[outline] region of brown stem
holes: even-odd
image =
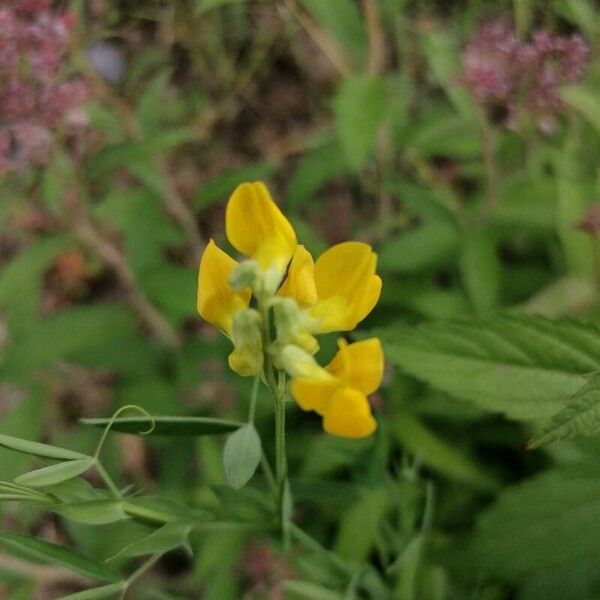
[[[369,75],[377,75],[383,71],[385,59],[385,39],[381,24],[376,0],[363,0],[362,3],[365,16],[368,39],[368,54],[367,71]]]
[[[300,25],[313,40],[323,53],[342,76],[347,77],[352,74],[352,69],[336,41],[308,17],[301,12],[296,6],[294,0],[284,0],[285,7],[289,15],[293,16],[297,20]]]
[[[486,174],[486,184],[487,186],[485,203],[482,209],[480,217],[480,223],[485,224],[491,219],[498,203],[499,185],[499,176],[494,153],[494,131],[488,120],[482,107],[478,107],[477,111],[482,143],[482,150]]]
[[[146,297],[140,289],[129,265],[119,248],[102,234],[92,221],[76,190],[72,188],[65,194],[65,204],[70,213],[68,224],[82,244],[99,257],[114,274],[126,296],[127,301],[142,323],[147,327],[151,334],[173,348],[179,347],[181,341],[180,336],[162,314]]]

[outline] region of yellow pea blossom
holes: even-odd
[[[241,253],[255,260],[263,271],[274,270],[280,281],[296,249],[297,243],[296,235],[291,225],[274,202],[266,186],[261,182],[240,184],[230,197],[226,210],[226,234],[233,247]]]
[[[364,437],[370,435],[376,428],[376,422],[372,415],[367,397],[378,389],[383,376],[384,362],[383,353],[379,339],[371,338],[366,340],[349,344],[342,339],[338,341],[339,350],[333,359],[325,368],[321,368],[307,357],[303,360],[298,356],[291,385],[292,396],[303,410],[314,411],[322,416],[325,432],[344,437]]]
[[[286,278],[279,293],[297,300],[298,304],[308,307],[308,312],[318,320],[317,332],[350,331],[371,312],[379,299],[382,283],[380,277],[375,273],[377,258],[369,245],[359,242],[344,242],[333,246],[326,251],[313,263],[312,257],[304,247],[299,244],[294,255]]]
[[[198,278],[197,308],[200,315],[207,321],[231,337],[233,317],[239,310],[248,307],[251,295],[251,289],[246,289],[238,292],[234,292],[229,282],[229,277],[239,264],[217,246],[214,241],[210,240],[202,256],[199,269]]]
[[[359,242],[345,242],[331,247],[315,261],[305,247],[298,244],[293,228],[272,199],[263,182],[242,183],[232,194],[226,208],[226,235],[233,247],[248,258],[239,264],[210,240],[200,261],[197,304],[200,315],[218,328],[232,340],[234,349],[229,358],[229,366],[242,376],[260,376],[281,403],[281,391],[275,383],[277,371],[280,382],[285,380],[285,372],[292,376],[290,392],[302,409],[315,411],[322,416],[325,431],[334,435],[353,438],[369,436],[377,427],[367,397],[380,386],[383,370],[383,355],[379,341],[375,338],[350,344],[340,339],[338,353],[326,368],[321,368],[312,356],[318,349],[316,334],[334,331],[350,331],[371,312],[380,297],[381,281],[376,272],[377,257],[369,245]],[[256,303],[249,307],[254,293]]]

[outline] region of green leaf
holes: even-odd
[[[253,424],[249,423],[240,428],[228,437],[225,446],[223,456],[223,462],[225,475],[229,484],[235,489],[239,489],[245,485],[253,476],[260,462],[262,450],[260,438]]]
[[[600,554],[600,537],[597,532],[600,519],[600,472],[596,463],[563,469],[555,469],[525,482],[505,489],[500,495],[497,501],[478,518],[475,533],[465,558],[471,574],[483,571],[494,576],[513,579],[525,576],[530,577],[534,572],[579,562],[590,556],[596,560]]]
[[[14,257],[4,266],[0,270],[0,307],[8,320],[10,330],[13,335],[29,329],[36,325],[39,305],[41,288],[43,281],[42,275],[59,253],[68,247],[68,238],[55,236],[54,237],[40,238],[31,246]]]
[[[385,87],[382,79],[360,75],[344,80],[337,93],[333,104],[340,141],[350,166],[358,171],[369,158],[374,150],[377,133],[385,112]],[[329,3],[320,3],[324,5]]]
[[[126,582],[121,582],[82,591],[60,598],[59,600],[103,600],[112,598],[121,593],[127,588]]]
[[[56,505],[49,509],[72,521],[92,525],[102,525],[130,518],[124,511],[124,500],[114,499],[101,499],[99,500],[94,500],[61,504]]]
[[[25,474],[15,479],[16,484],[26,485],[34,488],[51,486],[76,477],[84,473],[92,467],[95,463],[95,458],[91,457],[64,462],[39,469]]]
[[[188,523],[175,522],[166,524],[149,535],[128,545],[119,552],[113,559],[120,557],[133,557],[150,554],[161,554],[179,547],[184,547],[190,555],[192,552],[189,543],[189,535],[192,529],[192,525]]]
[[[72,460],[88,458],[86,455],[66,449],[22,439],[2,434],[0,434],[0,446],[34,456],[49,458],[60,460]]]
[[[463,237],[463,244],[459,264],[463,282],[473,305],[477,313],[484,313],[496,307],[499,302],[501,279],[502,272],[495,241],[489,232],[477,231],[470,231]]]
[[[569,439],[579,436],[590,436],[600,431],[600,373],[595,373],[583,387],[572,397],[567,405],[559,412],[553,416],[550,422],[529,441],[527,445],[528,449],[532,449],[564,439]]]
[[[465,117],[472,118],[474,113],[473,103],[467,90],[461,85],[456,84],[461,71],[460,54],[460,45],[456,38],[451,35],[447,26],[426,32],[419,36],[419,40],[430,65],[433,76],[442,87],[457,110]]]
[[[335,177],[345,174],[348,170],[347,161],[337,140],[322,144],[304,154],[298,163],[287,186],[285,201],[287,207],[301,208],[306,206],[313,199],[321,187]]]
[[[87,577],[96,580],[114,582],[120,579],[119,574],[106,566],[102,563],[79,554],[65,547],[51,543],[41,539],[0,529],[0,546],[10,553],[37,563],[52,564],[63,567]]]
[[[405,409],[399,408],[395,410],[392,432],[401,445],[412,453],[426,465],[441,472],[452,479],[483,489],[493,489],[497,487],[497,483],[479,466],[459,450],[437,436]]]
[[[291,600],[344,600],[344,596],[334,591],[328,589],[316,584],[304,581],[296,580],[286,580],[284,582],[285,598]]]
[[[51,367],[58,361],[70,361],[87,366],[100,366],[105,369],[114,369],[119,372],[126,372],[146,370],[152,356],[149,346],[141,344],[134,316],[126,307],[105,303],[101,304],[81,306],[63,311],[39,324],[30,334],[14,343],[1,366],[0,372],[8,378],[18,381],[31,381],[31,372],[38,369]]]
[[[152,160],[162,153],[172,149],[177,146],[193,140],[196,135],[191,128],[174,129],[150,136],[140,141],[119,143],[111,146],[94,155],[93,159],[86,164],[86,172],[89,177],[96,178],[107,174],[116,169],[145,165],[152,166]]]
[[[600,132],[600,99],[596,90],[590,89],[581,85],[577,86],[570,86],[562,89],[561,94],[562,99],[569,104],[585,118]]]
[[[379,528],[391,506],[391,498],[385,486],[373,489],[365,490],[359,499],[342,515],[335,543],[334,550],[341,558],[359,563],[365,560],[375,545],[379,532]]]
[[[570,320],[550,321],[541,317],[500,317],[441,323],[428,323],[415,328],[392,328],[381,331],[386,350],[386,356],[409,373],[452,395],[470,401],[487,410],[505,413],[512,418],[524,420],[548,418],[564,405],[565,400],[577,392],[587,381],[586,376],[600,369],[600,329],[590,324],[583,324]]]
[[[218,203],[224,203],[238,185],[246,181],[259,180],[264,180],[271,176],[277,169],[277,165],[265,162],[260,162],[225,171],[215,178],[204,183],[198,192],[193,202],[195,209],[203,209]]]
[[[404,232],[391,241],[384,243],[378,253],[378,265],[381,270],[393,272],[415,272],[438,267],[453,260],[459,248],[459,234],[457,229],[452,223],[445,221],[434,221],[423,225],[415,229]]]
[[[333,38],[349,58],[358,66],[363,65],[366,55],[367,39],[362,17],[355,3],[350,0],[336,0],[332,2],[324,2],[320,0],[301,0],[301,4],[311,13],[314,18]]]
[[[139,498],[130,498],[123,503],[123,509],[127,515],[141,522],[154,525],[183,520],[193,517],[207,517],[209,513],[200,513],[198,508],[192,512],[188,507],[169,498],[153,497],[141,497]]]
[[[151,422],[148,418],[140,417],[122,417],[114,420],[111,430],[124,433],[141,434],[147,432],[154,423],[154,428],[149,435],[180,436],[190,436],[213,435],[230,432],[240,428],[243,424],[235,421],[206,417],[183,417],[155,416]],[[107,418],[81,419],[81,424],[104,428],[112,420]]]

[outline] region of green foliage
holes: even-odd
[[[118,574],[100,562],[96,561],[74,552],[64,547],[37,538],[3,530],[0,533],[0,546],[11,552],[40,564],[51,564],[63,567],[80,574],[93,580],[113,582],[118,580]]]
[[[62,600],[201,597],[207,600],[283,595],[291,600],[547,600],[597,600],[600,528],[597,504],[599,475],[600,279],[598,225],[600,134],[600,16],[593,0],[420,2],[406,0],[250,2],[243,0],[128,1],[86,6],[72,0],[51,5],[77,15],[76,35],[61,67],[61,78],[87,77],[94,92],[85,110],[54,131],[47,163],[5,173],[0,147],[0,504],[2,509],[0,596],[15,600],[73,592]],[[265,180],[302,241],[316,258],[331,244],[353,238],[373,245],[384,285],[380,302],[358,331],[340,334],[350,339],[379,334],[386,350],[386,377],[371,401],[379,431],[366,440],[333,438],[320,432],[318,418],[286,404],[287,482],[278,486],[272,400],[266,395],[251,396],[251,382],[228,371],[229,339],[199,321],[196,308],[197,266],[204,244],[212,238],[237,260],[241,258],[222,238],[224,203],[239,182]],[[512,19],[520,40],[529,40],[541,25],[552,34],[580,33],[591,50],[582,74],[558,89],[548,109],[525,103],[527,82],[509,102],[486,103],[465,87],[462,51],[483,23]],[[73,571],[79,579],[47,589],[39,565]],[[104,45],[100,58],[123,63],[124,72],[113,80],[90,58]],[[332,357],[338,334],[323,337],[318,361]],[[132,403],[152,416],[107,416]],[[9,159],[20,158],[23,148],[10,135]],[[561,59],[558,52],[545,73],[550,80]],[[47,531],[69,548],[42,539]],[[97,453],[98,440],[110,422],[110,431]],[[14,574],[9,554],[21,559]]]
[[[229,436],[225,445],[223,455],[224,471],[228,482],[234,489],[238,489],[244,486],[253,476],[260,462],[262,451],[261,440],[253,424],[249,423],[240,428]]]
[[[425,324],[412,330],[404,328],[383,332],[383,337],[387,342],[388,357],[409,373],[428,382],[437,388],[474,403],[492,412],[502,412],[513,418],[526,420],[545,418],[557,411],[565,401],[586,383],[586,376],[600,368],[600,332],[594,325],[584,325],[570,320],[552,321],[541,318],[504,317],[438,324]]]

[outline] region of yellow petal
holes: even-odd
[[[315,265],[315,280],[318,298],[318,302],[310,311],[313,316],[321,319],[319,331],[323,332],[352,330],[370,312],[378,301],[381,290],[381,280],[375,273],[377,257],[369,245],[359,242],[346,242],[333,246],[320,256]]]
[[[299,305],[303,308],[314,305],[317,301],[317,293],[314,275],[314,264],[312,256],[303,245],[298,245],[290,263],[286,277],[278,292],[278,295],[295,299]]]
[[[325,431],[333,435],[349,438],[361,438],[369,436],[375,431],[377,424],[372,415],[369,403],[364,395],[359,391],[349,387],[338,389],[334,395],[328,410],[324,416],[323,425]]]
[[[341,338],[338,342],[340,349],[331,362],[327,365],[326,370],[349,386],[355,388],[368,395],[377,390],[381,383],[384,369],[384,357],[380,341],[377,337],[349,344]]]
[[[228,202],[226,210],[226,230],[227,236],[232,245],[240,252],[256,260],[262,269],[266,270],[274,266],[282,276],[294,253],[297,243],[296,235],[291,225],[274,202],[266,186],[261,182],[240,184],[233,193]]]
[[[251,294],[251,290],[243,290],[239,292],[233,292],[228,280],[231,273],[236,267],[238,263],[229,256],[216,245],[211,239],[204,251],[200,263],[198,278],[197,308],[199,313],[204,319],[220,329],[228,335],[231,335],[233,316],[237,311],[248,306]]]
[[[324,380],[304,378],[297,378],[292,380],[291,387],[291,393],[294,399],[303,410],[308,411],[312,410],[323,416],[329,411],[333,397],[338,386],[339,382],[334,379],[328,380]]]

